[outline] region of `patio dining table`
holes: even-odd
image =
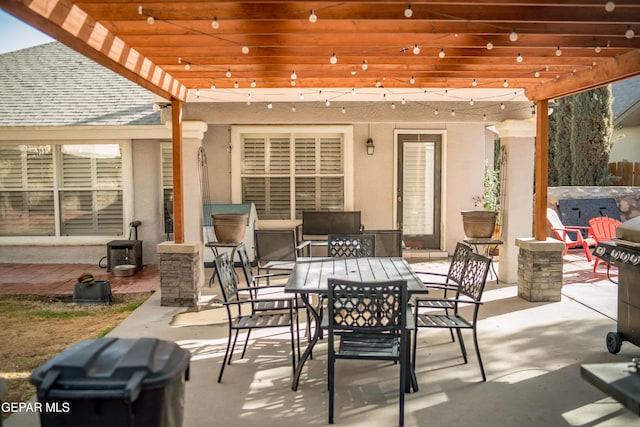
[[[365,257],[361,258],[298,258],[291,274],[284,288],[285,292],[299,294],[313,318],[307,321],[314,321],[313,335],[301,357],[292,380],[292,390],[297,390],[302,370],[321,334],[320,315],[318,307],[311,303],[311,295],[325,296],[329,293],[328,284],[329,278],[334,278],[366,282],[380,282],[392,280],[406,280],[408,294],[427,293],[427,288],[405,259],[400,257]],[[408,362],[410,376],[408,383],[414,391],[418,391],[418,386],[414,371]]]

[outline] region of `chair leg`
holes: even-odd
[[[241,359],[243,359],[247,348],[250,336],[251,329],[247,329],[247,333],[243,347],[243,350],[241,355]],[[235,346],[235,339],[234,341],[234,348]],[[237,336],[236,334],[236,338],[237,340]]]
[[[592,260],[591,255],[589,251],[588,243],[585,241],[583,241],[582,245],[584,249],[586,257],[588,262],[591,262]]]
[[[418,332],[419,328],[418,329],[417,323],[415,326],[414,337],[412,345],[412,349],[411,362],[414,370],[415,370],[416,362],[416,352],[418,336]]]
[[[461,331],[458,327],[456,330],[461,351],[464,361],[465,364],[468,363],[467,355]]]
[[[333,425],[334,421],[334,396],[335,392],[334,387],[335,386],[334,381],[334,367],[335,361],[330,355],[328,366],[328,388],[329,393],[328,412],[328,423]]]
[[[474,346],[475,344],[476,353],[482,376],[484,382],[486,382],[486,377],[480,353],[480,351],[478,343],[476,331],[475,326],[472,330],[473,332]]]
[[[595,273],[600,260],[597,256],[594,261],[594,265],[593,270]]]
[[[407,387],[407,369],[408,369],[405,355],[403,354],[407,349],[401,351],[400,363],[400,374],[399,397],[399,426],[402,427],[404,424],[404,402],[405,394]],[[407,348],[404,342],[400,344]]]
[[[229,352],[231,345],[231,330],[229,330],[227,347],[226,348],[224,358],[219,372],[218,381],[216,382],[220,383],[222,378],[225,366],[227,364],[227,360],[229,353]],[[230,361],[230,356],[229,358],[229,363]]]
[[[295,375],[296,367],[296,360],[299,355],[299,331],[298,334],[298,356],[297,356],[296,355],[294,339],[294,330],[293,321],[292,321],[290,326],[291,346],[292,360],[293,372]],[[297,327],[296,330],[298,331]]]

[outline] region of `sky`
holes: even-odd
[[[0,11],[0,54],[22,49],[36,45],[50,42],[55,40],[1,10]]]

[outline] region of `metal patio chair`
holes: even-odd
[[[491,261],[488,257],[469,252],[461,281],[456,290],[455,298],[418,298],[414,299],[415,307],[414,319],[416,323],[415,335],[413,343],[413,362],[415,367],[418,332],[421,328],[445,328],[456,331],[461,351],[465,365],[468,361],[467,354],[462,335],[462,329],[472,329],[474,343],[483,381],[487,381],[479,349],[476,329],[479,309]],[[431,307],[434,302],[449,303],[453,305],[453,313],[426,311],[420,311],[424,307]],[[469,304],[473,305],[472,316],[468,319],[461,315],[460,307]]]
[[[402,257],[402,230],[366,230],[366,234],[373,234],[375,237],[375,256],[380,257]]]
[[[256,311],[254,308],[256,304],[267,302],[267,299],[240,298],[240,292],[244,291],[251,292],[258,289],[239,288],[233,266],[227,253],[223,253],[215,258],[216,272],[228,318],[228,340],[224,358],[219,373],[218,382],[221,382],[224,370],[226,364],[230,364],[239,333],[242,329],[247,333],[241,358],[245,354],[251,331],[255,329],[274,328],[290,328],[291,348],[293,372],[295,372],[296,360],[294,328],[294,302],[291,297],[274,298],[272,302],[276,304],[281,304],[275,300],[281,299],[285,301],[281,309]],[[244,303],[251,307],[251,314],[242,314],[242,307]]]
[[[334,417],[335,385],[335,360],[342,359],[386,360],[397,362],[399,366],[399,425],[404,426],[404,395],[407,387],[408,351],[408,329],[414,320],[408,318],[412,311],[407,311],[407,283],[403,280],[371,283],[346,281],[338,279],[329,279],[329,288],[326,326],[328,330],[328,386],[329,390],[328,423],[333,425]],[[338,347],[334,344],[339,340]]]
[[[330,234],[328,237],[328,253],[330,257],[347,258],[372,257],[376,256],[376,236],[373,234]]]
[[[472,247],[462,242],[458,242],[452,257],[447,274],[430,271],[424,271],[414,270],[420,277],[427,276],[434,276],[422,281],[428,289],[438,290],[442,290],[442,299],[422,300],[422,308],[440,309],[444,309],[446,314],[449,314],[449,310],[455,310],[455,303],[447,298],[449,292],[456,292],[461,283],[469,253],[473,252]],[[449,330],[452,342],[455,342],[453,330]],[[444,279],[444,281],[433,281],[433,278],[437,278]],[[415,350],[412,358],[415,360]],[[411,301],[414,305],[416,301]]]
[[[259,276],[262,270],[266,271],[267,275],[273,270],[278,271],[285,271],[290,273],[298,257],[302,255],[303,250],[309,245],[309,241],[297,244],[296,239],[295,230],[291,229],[268,229],[264,230],[255,230],[254,233],[256,249],[256,257]]]

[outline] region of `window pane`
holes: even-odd
[[[60,195],[61,225],[61,234],[66,235],[123,235],[123,207],[121,191],[61,191]]]
[[[36,236],[46,236],[55,234],[55,225],[53,192],[49,191],[15,192],[10,192],[0,191],[0,235],[5,236],[27,235]]]
[[[283,174],[290,175],[290,142],[289,138],[270,138],[269,153],[269,174]]]
[[[321,173],[343,173],[342,152],[342,138],[334,137],[336,138],[328,138],[320,138],[320,156],[321,162],[320,169]]]
[[[316,172],[316,138],[295,138],[295,152],[296,160],[295,158],[296,172],[298,174],[303,174],[305,173],[312,174]]]
[[[244,197],[244,203],[254,203],[259,218],[264,219],[289,219],[290,199],[290,179],[287,177],[276,177],[272,178],[256,177],[246,177],[242,179],[242,189]]]
[[[46,145],[40,146],[34,146],[20,145],[18,146],[10,146],[0,147],[0,188],[27,189],[43,188],[52,189],[53,185],[53,164],[51,146]]]
[[[78,188],[120,188],[122,183],[121,158],[121,152],[119,144],[97,144],[95,145],[63,145],[61,150],[62,152],[62,186],[67,188],[71,187]]]
[[[244,137],[243,150],[242,173],[251,174],[265,174],[265,167],[266,142],[265,138],[257,137]]]

